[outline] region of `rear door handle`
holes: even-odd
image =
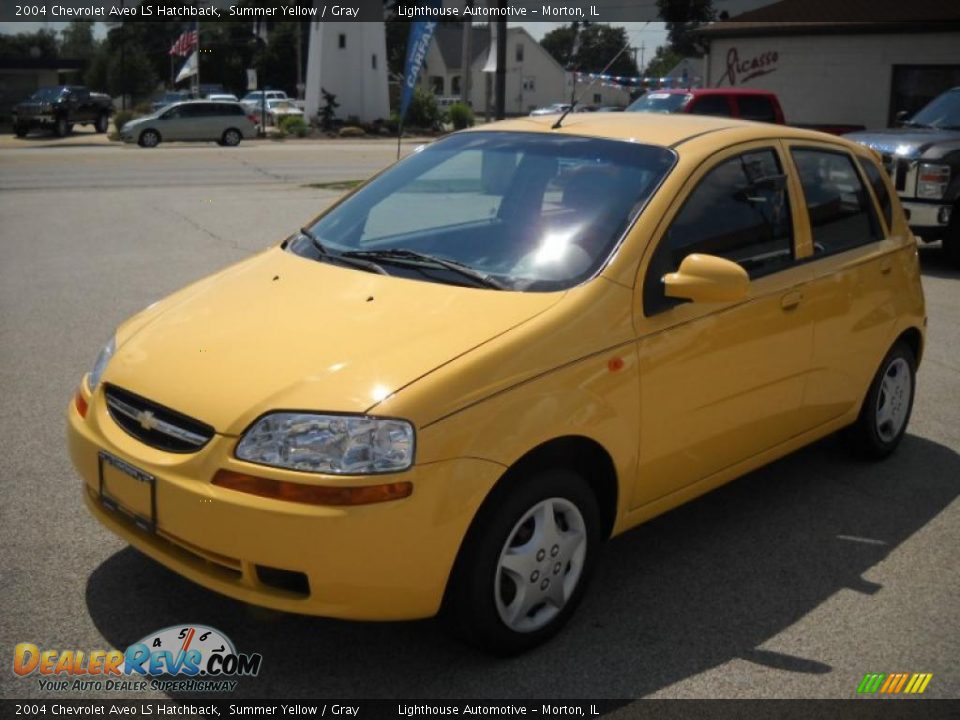
[[[803,294],[799,291],[794,291],[788,293],[781,298],[781,307],[785,310],[791,310],[799,306],[803,299]]]
[[[893,259],[889,258],[883,258],[880,263],[880,270],[882,274],[888,274],[892,271],[893,265]]]

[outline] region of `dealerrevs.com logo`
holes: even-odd
[[[212,627],[201,625],[183,625],[169,627],[149,635],[124,650],[72,650],[43,649],[32,643],[18,643],[14,650],[13,671],[20,676],[37,676],[41,691],[70,691],[123,692],[145,690],[184,692],[232,692],[242,677],[255,677],[260,671],[263,656],[258,653],[239,653],[226,635]]]

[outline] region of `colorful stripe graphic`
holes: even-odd
[[[857,689],[857,694],[923,694],[933,677],[933,673],[867,673],[862,680]]]

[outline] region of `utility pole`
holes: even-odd
[[[501,120],[505,118],[506,80],[506,53],[507,31],[507,21],[503,20],[497,20],[497,64],[495,82],[496,110],[496,119]],[[502,16],[506,18],[507,0],[498,0],[498,7],[502,12]]]
[[[472,28],[470,16],[462,22],[463,28],[462,57],[461,60],[461,101],[468,106],[470,105],[470,94],[472,75],[472,50],[471,46],[472,36]],[[466,7],[472,8],[473,4],[473,0],[466,0]]]
[[[644,75],[644,61],[645,43],[641,41],[640,52],[640,62],[637,66],[641,75]],[[636,65],[636,52],[634,60]]]

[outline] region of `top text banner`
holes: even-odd
[[[268,7],[253,0],[234,2],[229,0],[70,0],[0,0],[0,22],[41,22],[82,20],[95,22],[196,20],[203,21],[346,21],[375,22],[384,20],[383,0],[321,0],[293,3],[284,7]],[[659,20],[657,0],[511,0],[502,6],[495,0],[475,0],[471,9],[461,0],[446,0],[439,9],[414,0],[400,0],[396,5],[396,17],[402,20],[473,21],[507,20],[513,22],[630,22]],[[869,17],[864,15],[866,5],[851,2],[860,12],[844,3],[820,6],[821,17],[805,3],[792,0],[765,3],[759,0],[741,19],[756,22],[811,21],[838,22],[909,22],[960,21],[960,3],[945,3],[940,0],[914,0],[896,7],[885,3],[881,17],[871,10]]]

